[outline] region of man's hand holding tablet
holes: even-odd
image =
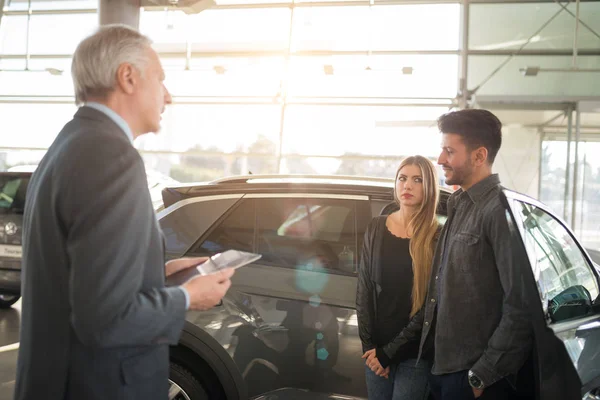
[[[209,258],[203,257],[175,260],[166,264],[167,286],[182,286],[188,293],[190,297],[190,309],[197,310],[208,310],[219,303],[231,285],[230,279],[236,269],[260,259],[260,254],[251,253],[234,250],[229,250]]]

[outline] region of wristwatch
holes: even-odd
[[[481,390],[484,389],[484,384],[482,380],[473,372],[470,369],[468,372],[468,381],[471,387],[477,389]]]

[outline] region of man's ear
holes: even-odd
[[[483,146],[478,148],[473,152],[474,161],[475,165],[480,166],[487,162],[488,154],[488,150],[484,147]]]
[[[117,86],[120,90],[129,95],[133,94],[134,90],[139,78],[137,71],[131,64],[127,63],[123,63],[118,66],[117,72]]]

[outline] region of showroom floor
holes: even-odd
[[[12,399],[14,389],[16,365],[17,360],[19,336],[20,318],[20,309],[21,303],[19,300],[11,309],[5,310],[0,310],[0,400],[8,400]]]

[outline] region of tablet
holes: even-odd
[[[166,278],[166,286],[177,286],[182,284],[197,275],[207,275],[215,273],[223,269],[230,268],[234,268],[235,269],[247,265],[261,258],[261,254],[252,253],[235,250],[227,250],[227,251],[213,255],[204,263],[179,271]]]

